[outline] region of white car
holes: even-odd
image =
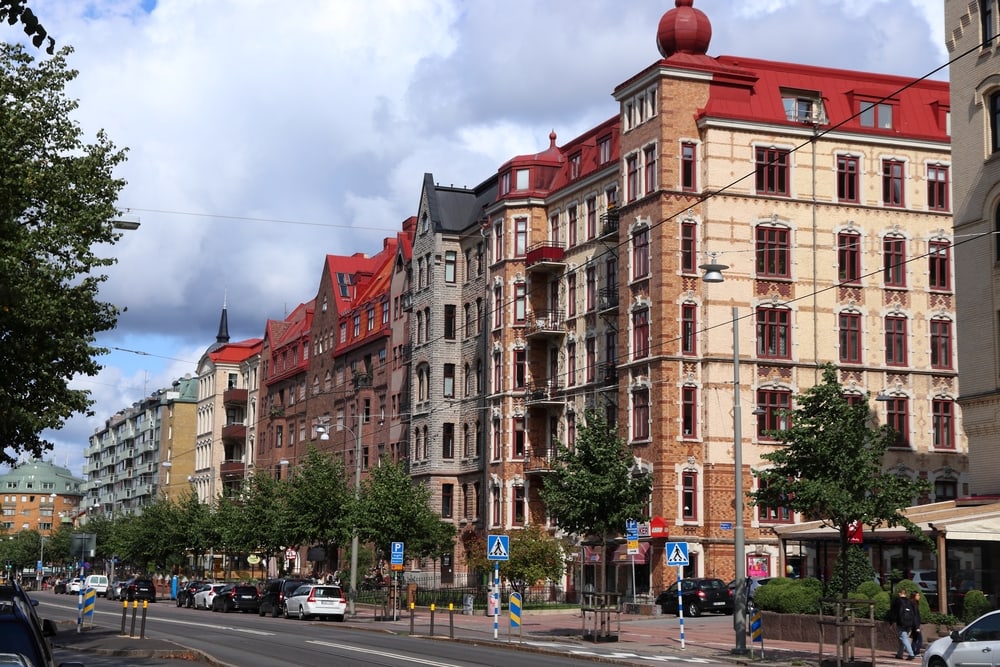
[[[323,617],[330,617],[343,622],[346,613],[347,605],[342,589],[338,586],[325,584],[304,584],[296,589],[285,601],[285,614],[286,618],[296,617],[303,621],[314,616]]]
[[[922,659],[922,667],[959,667],[971,665],[984,665],[997,664],[990,656],[1000,655],[1000,609],[981,616],[961,630],[951,632],[949,636],[937,639],[927,647]]]
[[[67,588],[67,593],[74,593],[79,594],[83,586],[83,579],[76,577],[71,580]]]
[[[194,594],[194,608],[207,610],[212,608],[212,603],[216,594],[226,585],[221,583],[216,583],[205,585]]]

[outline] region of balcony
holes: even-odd
[[[223,426],[222,431],[222,439],[225,441],[233,441],[246,442],[246,426],[242,423],[231,423]]]
[[[527,474],[537,474],[551,472],[555,469],[555,465],[557,458],[557,453],[555,447],[549,449],[541,448],[537,452],[533,447],[528,449],[524,464],[524,472]]]
[[[403,311],[412,311],[413,307],[413,295],[412,291],[403,292],[400,296],[400,305]]]
[[[537,310],[530,313],[525,326],[525,337],[528,338],[535,336],[561,336],[565,335],[563,310]]]
[[[603,368],[603,372],[602,376],[603,384],[607,386],[612,385],[618,385],[618,372],[617,365],[613,363],[606,363]]]
[[[223,461],[220,465],[220,477],[224,482],[241,481],[245,478],[246,470],[246,464],[241,460],[235,460],[231,461]]]
[[[353,380],[354,388],[357,389],[368,388],[372,387],[372,375],[369,373],[355,373]]]
[[[601,216],[601,230],[598,238],[602,238],[614,235],[617,235],[619,227],[619,211],[614,207],[609,206],[608,210]]]
[[[598,296],[598,309],[599,313],[603,313],[617,310],[619,305],[619,295],[617,287],[612,288],[605,288],[600,290]]]
[[[229,388],[224,391],[223,396],[223,403],[228,406],[231,405],[237,405],[245,408],[248,401],[248,389]]]
[[[529,272],[551,272],[562,271],[565,267],[565,250],[562,244],[551,242],[543,242],[534,245],[527,250],[525,261],[525,270]]]
[[[561,405],[565,402],[562,396],[562,389],[555,380],[533,383],[528,385],[525,392],[525,400],[527,405],[541,405],[552,404]]]

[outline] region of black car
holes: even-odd
[[[125,600],[132,601],[136,601],[140,600],[152,602],[156,602],[156,590],[154,582],[150,579],[136,577],[128,581],[122,591]]]
[[[283,616],[285,612],[285,601],[299,586],[311,582],[301,579],[276,579],[267,582],[261,592],[258,614],[262,616],[269,614],[273,617]]]
[[[734,612],[734,601],[733,594],[721,579],[713,578],[693,578],[682,580],[681,594],[684,614],[690,617],[696,617],[707,611],[729,614]],[[655,604],[659,605],[663,613],[678,614],[678,596],[677,581],[668,588],[661,592],[655,600]]]
[[[231,611],[250,612],[258,612],[260,608],[260,596],[256,587],[251,585],[229,584],[221,589],[212,600],[212,611],[220,611],[226,613]]]
[[[199,581],[190,581],[185,584],[179,586],[176,596],[176,607],[194,608],[194,594],[203,586],[209,582]]]
[[[0,586],[0,654],[20,656],[22,661],[35,667],[53,667],[55,663],[48,637],[56,635],[55,625],[48,619],[40,620],[34,608],[36,604],[16,582]],[[82,667],[82,663],[62,663],[61,667]]]

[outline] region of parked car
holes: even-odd
[[[142,600],[152,602],[156,602],[156,590],[154,582],[149,578],[134,577],[128,581],[122,591],[124,598],[129,601],[135,601]]]
[[[127,580],[115,580],[109,587],[107,598],[110,600],[124,600],[124,590],[127,584]]]
[[[21,656],[22,664],[34,667],[54,667],[55,663],[48,637],[56,635],[56,625],[48,619],[40,619],[35,609],[35,603],[19,585],[11,582],[0,586],[0,655],[11,656]],[[60,667],[82,667],[82,663],[63,662]],[[7,664],[19,664],[9,660]]]
[[[755,581],[759,587],[766,584],[772,580],[772,578],[755,578],[747,577],[746,582],[748,594],[750,590],[751,581]],[[729,581],[727,587],[734,600],[736,595],[736,580],[734,579]]]
[[[231,611],[250,612],[258,612],[260,605],[260,596],[256,587],[251,585],[233,584],[227,584],[214,597],[212,601],[212,611],[220,611],[226,613]]]
[[[220,583],[210,583],[205,585],[194,594],[194,608],[207,610],[212,608],[212,604],[214,599],[217,594],[226,584]]]
[[[981,616],[960,630],[952,631],[949,636],[942,637],[934,641],[926,648],[922,661],[923,667],[958,667],[968,665],[985,665],[996,664],[996,659],[989,657],[1000,654],[1000,610],[995,610]]]
[[[276,579],[267,582],[261,593],[260,606],[258,612],[261,617],[269,613],[273,618],[284,614],[287,597],[299,587],[310,582],[300,579]]]
[[[734,610],[734,597],[724,581],[716,578],[691,578],[682,580],[682,603],[685,616],[696,617],[705,611],[732,614]],[[678,599],[677,582],[673,583],[670,587],[659,594],[655,600],[655,604],[659,605],[663,613],[678,614]]]
[[[319,584],[304,584],[295,589],[287,599],[285,605],[285,618],[297,617],[301,620],[305,620],[314,616],[329,617],[339,621],[343,621],[346,613],[347,603],[341,588],[335,585]]]
[[[93,589],[97,596],[102,596],[107,597],[107,593],[109,588],[109,581],[107,575],[87,575],[85,582],[85,587]]]
[[[67,593],[72,594],[79,594],[83,586],[83,579],[79,577],[74,577],[69,583],[67,589]]]
[[[194,580],[196,581],[189,581],[183,585],[179,586],[176,597],[176,607],[194,608],[194,594],[209,582]]]
[[[936,594],[938,591],[938,574],[936,570],[914,570],[911,574],[911,580],[920,587],[921,591],[925,594]]]

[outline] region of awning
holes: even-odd
[[[638,565],[644,565],[648,563],[650,544],[647,542],[639,542],[639,548],[637,554],[632,555],[628,553],[628,549],[626,544],[617,545],[615,549],[611,561],[617,564],[631,564],[634,557],[634,563]]]

